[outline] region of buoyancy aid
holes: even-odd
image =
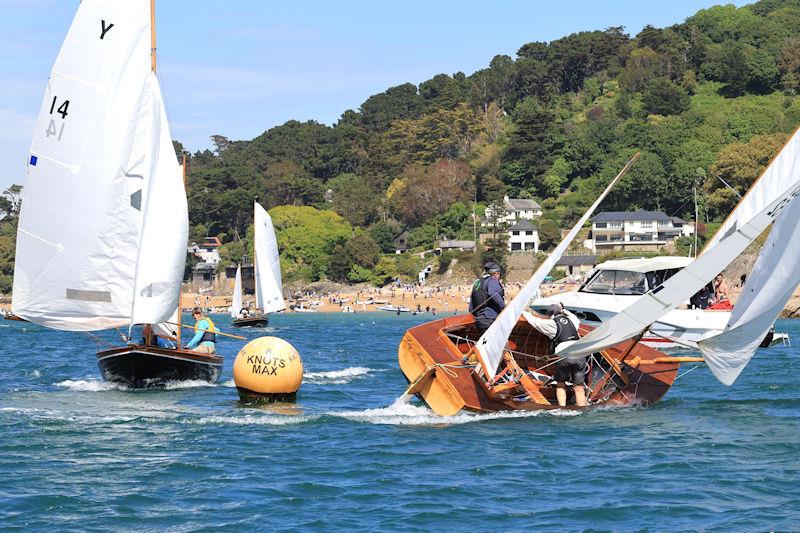
[[[551,351],[554,353],[557,346],[561,343],[567,341],[580,339],[577,329],[570,319],[565,314],[559,314],[552,317],[556,325],[556,334],[551,343]]]
[[[473,284],[470,299],[470,307],[472,315],[476,315],[480,309],[484,307],[489,298],[488,292],[486,288],[486,283],[488,279],[488,275],[475,280]]]
[[[209,323],[209,327],[207,329],[203,334],[199,342],[212,342],[216,343],[216,335],[214,332],[218,331],[214,323],[211,318],[206,316],[200,320],[205,320]]]

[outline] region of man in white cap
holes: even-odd
[[[533,328],[542,333],[552,340],[551,347],[553,354],[562,343],[566,346],[573,343],[580,338],[578,331],[580,323],[579,319],[561,304],[550,304],[547,309],[547,313],[550,318],[539,318],[527,311],[522,312],[523,316]],[[555,366],[555,376],[557,383],[556,395],[559,406],[566,406],[566,381],[571,381],[577,406],[587,406],[584,386],[586,362],[588,358],[584,357],[578,360],[560,359]]]

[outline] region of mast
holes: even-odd
[[[177,348],[181,350],[182,336],[182,290],[179,290],[178,300],[177,325]],[[187,160],[185,152],[182,156],[182,165],[183,183],[185,188],[186,182],[187,171],[186,168],[186,164]],[[182,288],[182,282],[181,285]]]
[[[153,73],[155,74],[157,65],[156,58],[156,31],[155,8],[155,0],[151,0],[150,5],[151,27],[151,68]]]

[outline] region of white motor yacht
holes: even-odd
[[[629,306],[646,292],[657,287],[694,260],[688,257],[661,257],[612,260],[598,265],[589,275],[586,282],[576,290],[534,300],[530,307],[543,314],[548,304],[559,303],[577,315],[585,325],[596,327]],[[729,321],[731,311],[693,308],[687,303],[683,306],[667,313],[646,332],[641,342],[659,349],[691,347],[700,339],[721,332]]]

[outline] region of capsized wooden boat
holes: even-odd
[[[398,352],[399,365],[410,385],[408,392],[415,394],[438,415],[451,416],[462,410],[483,413],[500,411],[558,409],[555,396],[555,382],[551,380],[557,356],[550,355],[550,340],[533,328],[523,319],[519,320],[511,333],[500,372],[491,383],[486,380],[480,365],[465,360],[480,336],[471,313],[439,319],[409,329],[401,341]],[[589,357],[590,370],[587,374],[589,405],[647,405],[655,403],[665,395],[674,381],[681,362],[694,362],[696,358],[669,357],[654,349],[629,340]],[[571,387],[567,387],[569,396],[567,409],[586,409],[568,404],[573,402]],[[581,325],[581,336],[591,329]]]
[[[238,328],[241,327],[263,327],[268,325],[269,317],[265,314],[254,314],[244,318],[236,318],[232,320],[231,325]]]
[[[183,349],[173,349],[135,344],[97,352],[97,363],[102,375],[105,380],[136,388],[161,387],[171,381],[201,380],[213,383],[218,379],[222,371],[223,358],[215,355],[201,353]]]

